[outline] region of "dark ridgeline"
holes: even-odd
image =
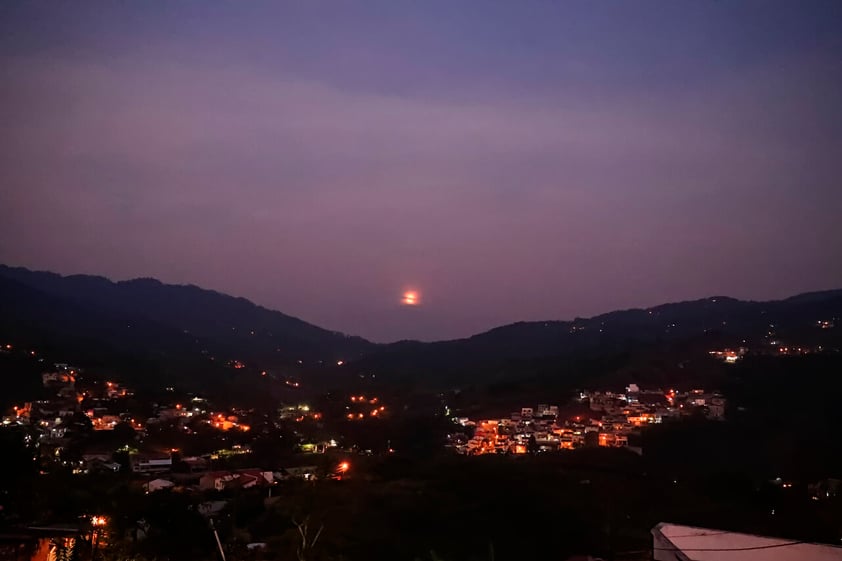
[[[310,359],[353,358],[371,350],[372,344],[359,337],[353,337],[320,328],[294,317],[258,306],[243,298],[238,298],[190,285],[168,285],[154,279],[137,279],[116,283],[102,277],[81,275],[63,276],[52,273],[0,266],[0,278],[4,283],[4,311],[8,305],[14,319],[31,324],[61,330],[60,322],[68,319],[73,331],[103,330],[94,326],[95,320],[123,326],[123,332],[112,333],[110,338],[116,343],[123,339],[134,345],[138,334],[130,329],[141,329],[140,339],[153,347],[167,345],[174,339],[181,345],[205,341],[222,349],[240,352],[251,357],[281,356],[285,358]]]
[[[321,328],[279,312],[260,307],[247,300],[192,286],[168,285],[149,278],[114,283],[102,277],[77,275],[71,276],[0,266],[0,336],[64,354],[68,360],[107,362],[110,355],[135,364],[148,375],[164,363],[171,372],[178,364],[182,385],[195,387],[214,383],[207,366],[209,356],[216,358],[216,365],[235,358],[254,368],[271,368],[299,363],[331,365],[343,359],[345,372],[383,373],[382,379],[443,386],[547,374],[579,368],[582,360],[612,361],[612,357],[627,357],[643,348],[679,355],[718,347],[747,345],[753,349],[769,347],[769,331],[793,344],[838,348],[839,329],[821,330],[816,321],[842,317],[842,289],[804,294],[778,301],[756,302],[719,297],[613,312],[585,319],[513,323],[464,339],[426,343],[413,341],[379,344]],[[202,375],[184,365],[205,364]]]

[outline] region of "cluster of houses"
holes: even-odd
[[[83,390],[77,387],[77,381],[83,369],[57,362],[53,371],[42,373],[43,386],[52,397],[15,406],[1,419],[4,426],[28,426],[34,428],[38,434],[39,443],[59,447],[70,438],[81,437],[91,431],[110,431],[122,424],[128,426],[141,435],[150,427],[157,424],[173,423],[188,433],[192,431],[187,425],[194,421],[210,425],[222,431],[235,430],[248,431],[251,427],[242,421],[240,413],[227,411],[217,412],[210,411],[207,403],[202,397],[194,397],[185,403],[163,404],[151,404],[152,416],[137,417],[129,412],[126,400],[134,395],[134,391],[116,381],[88,382]]]
[[[532,452],[541,452],[601,445],[628,446],[627,437],[618,435],[609,442],[604,437],[607,433],[601,432],[598,425],[588,421],[587,416],[577,416],[570,419],[559,419],[557,406],[540,405],[536,407],[524,407],[518,412],[512,413],[509,418],[479,420],[475,422],[463,417],[456,421],[468,430],[473,430],[473,436],[469,438],[462,433],[451,435],[451,445],[459,454],[476,455],[494,453],[524,454]]]
[[[212,468],[213,460],[219,459],[219,454],[179,458],[176,452],[166,453],[153,453],[144,452],[130,454],[130,467],[134,476],[143,482],[144,491],[153,492],[176,487],[180,490],[204,491],[209,490],[226,491],[251,488],[257,486],[269,486],[281,481],[298,478],[309,480],[314,479],[318,471],[317,465],[295,466],[282,468],[275,471],[267,471],[251,468],[221,470]],[[93,453],[83,454],[78,472],[117,472],[123,467],[112,460],[112,453]],[[234,455],[247,455],[251,453],[250,447],[236,445],[229,452]]]
[[[591,411],[602,413],[601,424],[618,425],[617,430],[639,427],[654,423],[660,423],[667,419],[675,419],[697,414],[702,414],[711,419],[724,420],[726,400],[719,392],[708,392],[702,389],[679,392],[673,389],[642,390],[635,384],[630,384],[624,393],[602,392],[581,392],[579,398],[580,402],[587,402]]]
[[[76,391],[76,381],[81,369],[62,363],[55,363],[53,371],[42,373],[43,387],[55,396],[48,399],[38,400],[15,406],[2,417],[2,426],[31,426],[36,430],[39,440],[60,440],[87,429],[90,424],[80,417],[80,404],[85,397]]]
[[[295,479],[312,480],[316,478],[319,471],[317,466],[298,466],[282,468],[274,471],[255,468],[248,468],[224,470],[206,470],[189,473],[170,473],[171,462],[166,469],[162,464],[154,465],[155,472],[139,472],[146,473],[151,478],[143,484],[144,490],[149,493],[176,488],[183,491],[210,491],[229,492],[243,489],[260,488],[268,488],[280,482]]]
[[[73,422],[68,421],[79,414],[84,414],[90,421],[90,427],[94,430],[111,430],[121,422],[129,422],[129,419],[113,412],[114,405],[121,399],[133,396],[134,391],[116,382],[106,382],[99,392],[76,390],[77,377],[82,373],[82,369],[63,363],[55,363],[53,371],[42,373],[43,388],[53,394],[52,398],[30,402],[14,407],[11,414],[3,417],[3,425],[31,425],[37,428],[44,438],[61,438],[73,429]],[[132,418],[131,423],[136,430],[142,428],[142,424],[135,422]],[[79,423],[80,427],[86,423]]]
[[[137,446],[158,427],[188,436],[204,427],[223,432],[249,433],[252,423],[275,423],[300,422],[308,419],[319,421],[323,415],[304,404],[280,407],[276,420],[250,410],[216,410],[202,397],[188,397],[161,404],[138,404],[127,399],[134,395],[133,390],[116,381],[89,379],[80,368],[59,362],[42,375],[44,392],[49,398],[25,403],[12,407],[2,419],[2,427],[21,427],[40,455],[42,470],[57,465],[78,474],[117,472],[129,468],[148,493],[174,487],[191,490],[215,489],[221,491],[271,485],[279,481],[292,478],[313,479],[317,471],[315,466],[289,467],[272,472],[254,469],[214,470],[216,460],[245,456],[236,463],[242,465],[251,452],[248,444],[231,442],[227,448],[196,457],[180,457],[179,450],[137,451],[132,443],[118,450],[129,453],[127,466],[115,461],[115,450],[102,442],[114,442],[106,438],[95,438],[97,433],[127,426],[134,430]],[[337,441],[302,444],[301,452],[322,453],[337,448]]]
[[[475,455],[493,453],[524,454],[530,452],[552,451],[585,447],[623,447],[642,454],[641,448],[630,445],[629,436],[633,439],[646,426],[686,416],[702,414],[712,419],[723,419],[725,414],[725,400],[720,394],[696,390],[685,392],[654,390],[642,390],[634,383],[623,393],[585,391],[580,393],[578,401],[588,406],[587,412],[562,419],[558,406],[539,405],[535,407],[525,407],[506,418],[473,421],[467,418],[456,418],[456,422],[465,428],[465,432],[450,435],[448,445],[461,454]]]

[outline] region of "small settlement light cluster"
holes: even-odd
[[[380,401],[378,397],[367,398],[363,395],[355,396],[351,395],[350,398],[350,403],[357,405],[376,405],[368,412],[368,416],[373,417],[379,417],[386,410],[385,406],[381,405],[378,407],[376,406]],[[366,413],[357,411],[353,411],[346,414],[346,418],[349,420],[362,419],[366,417]],[[346,407],[348,410],[350,407]]]

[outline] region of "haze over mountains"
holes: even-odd
[[[157,362],[181,364],[212,359],[219,365],[235,360],[264,369],[300,364],[334,365],[341,360],[349,371],[426,376],[464,370],[478,373],[483,366],[508,361],[525,361],[591,351],[622,352],[643,345],[708,338],[722,344],[768,345],[776,336],[794,344],[833,344],[840,329],[820,330],[816,322],[842,317],[842,290],[808,293],[772,302],[749,302],[721,296],[649,308],[617,311],[589,318],[566,321],[523,322],[506,325],[463,339],[426,343],[410,341],[378,345],[362,338],[326,330],[280,312],[266,309],[246,300],[192,286],[167,285],[153,279],[139,279],[115,283],[102,277],[81,275],[65,276],[0,265],[0,337],[69,354],[68,361],[110,352]]]

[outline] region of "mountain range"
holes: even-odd
[[[323,329],[286,314],[259,306],[250,301],[193,286],[169,285],[151,278],[116,282],[97,276],[77,275],[67,276],[0,265],[0,338],[65,354],[71,360],[103,362],[105,356],[119,356],[123,360],[142,360],[143,365],[200,365],[212,360],[216,366],[237,363],[256,369],[284,369],[303,364],[333,367],[342,360],[346,372],[382,374],[392,376],[458,379],[463,374],[573,354],[623,352],[642,346],[703,339],[711,344],[751,346],[769,345],[778,340],[792,344],[837,346],[840,329],[821,329],[818,322],[825,321],[834,326],[842,315],[842,290],[807,293],[778,301],[754,302],[719,296],[643,309],[631,309],[567,321],[518,322],[462,339],[429,343],[406,341],[379,345],[361,338]]]

